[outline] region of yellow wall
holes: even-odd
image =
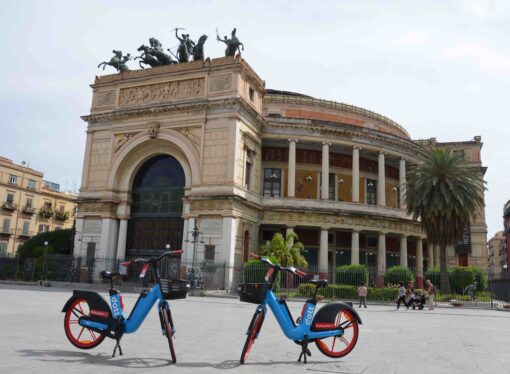
[[[337,177],[338,181],[343,180],[343,183],[337,183],[337,193],[338,199],[339,201],[352,202],[352,177],[351,175],[341,174],[337,174]]]

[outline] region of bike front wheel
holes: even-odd
[[[350,353],[357,343],[359,332],[359,328],[358,323],[353,313],[348,310],[340,310],[336,316],[335,325],[337,326],[343,326],[343,334],[340,336],[331,337],[315,340],[318,349],[325,355],[332,358],[340,358]]]
[[[161,312],[162,318],[162,322],[164,330],[165,335],[167,338],[172,359],[173,364],[177,362],[174,344],[174,326],[170,309],[166,306],[163,306]]]
[[[99,345],[105,339],[105,335],[99,333],[85,327],[79,325],[79,317],[86,317],[90,315],[90,309],[89,305],[85,299],[74,299],[65,314],[64,323],[64,327],[67,338],[75,347],[82,349],[92,349]]]
[[[240,364],[244,364],[252,345],[253,345],[254,341],[257,337],[262,325],[264,318],[264,314],[262,310],[258,310],[253,317],[248,330],[247,337],[245,342],[240,360]]]

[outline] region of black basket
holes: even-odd
[[[245,302],[257,304],[261,304],[265,298],[266,292],[272,288],[272,284],[262,283],[247,283],[243,284],[240,284],[239,289],[240,302]]]
[[[189,282],[182,280],[177,280],[173,279],[171,280],[161,279],[161,287],[163,295],[166,300],[180,299],[186,298],[187,293],[189,292],[190,288]]]

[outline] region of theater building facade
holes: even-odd
[[[481,139],[451,143],[438,143],[434,138],[414,141],[403,127],[384,116],[355,106],[317,99],[296,93],[266,89],[265,83],[243,59],[226,57],[96,77],[90,114],[82,117],[88,124],[82,181],[76,226],[78,233],[74,256],[123,259],[127,256],[149,255],[163,251],[168,243],[173,248],[182,248],[186,259],[191,260],[193,253],[190,231],[196,226],[201,234],[195,258],[239,267],[253,251],[277,232],[296,232],[306,249],[305,255],[310,265],[323,272],[344,264],[365,264],[374,269],[379,280],[389,266],[402,265],[411,268],[421,284],[424,271],[440,261],[436,250],[428,245],[419,223],[406,214],[404,199],[407,167],[417,163],[428,147],[447,147],[464,153],[474,168],[484,173],[480,157]],[[465,244],[448,250],[448,264],[487,266],[485,217],[481,211],[479,218],[466,229]],[[233,279],[226,279],[227,288]]]

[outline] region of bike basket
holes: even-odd
[[[182,280],[169,280],[161,279],[161,287],[163,294],[164,298],[167,300],[180,299],[185,298],[190,288],[189,282]]]
[[[272,288],[272,284],[262,283],[246,283],[239,286],[239,294],[241,302],[246,302],[250,303],[261,304],[265,298],[266,292]]]

